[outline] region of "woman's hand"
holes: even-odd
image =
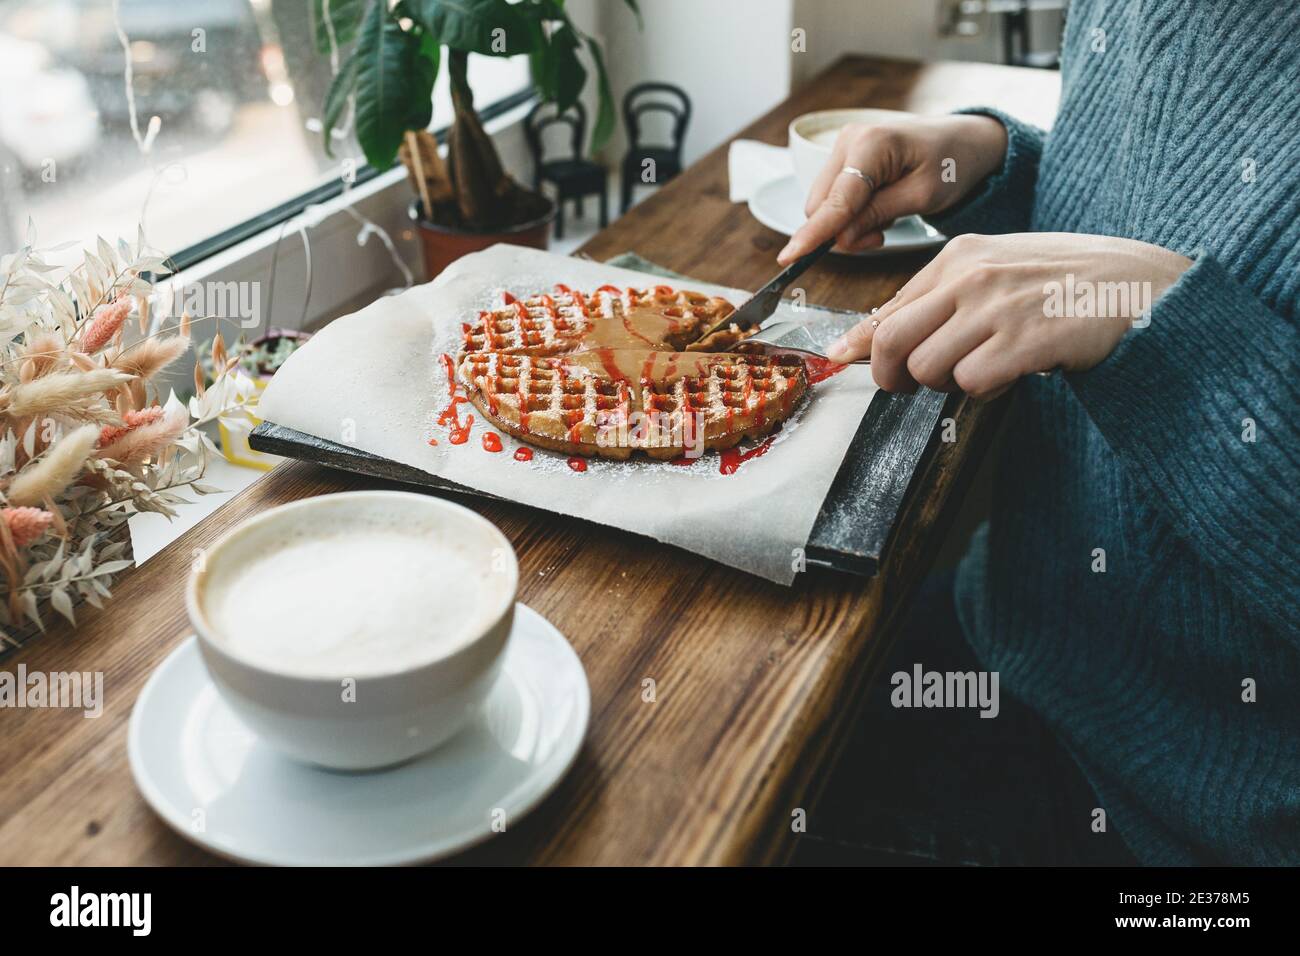
[[[980,400],[1002,393],[1022,375],[1059,368],[1071,371],[1088,370],[1106,358],[1133,324],[1141,325],[1155,300],[1192,264],[1185,256],[1136,240],[1066,233],[1025,233],[995,236],[959,235],[889,301],[828,349],[830,359],[846,362],[870,356],[874,381],[888,391],[913,391],[919,383],[941,391],[959,388]]]
[[[1007,132],[1000,122],[984,115],[905,118],[882,124],[845,126],[838,136],[830,158],[810,190],[805,209],[808,219],[777,257],[785,265],[835,236],[842,250],[859,250],[881,245],[885,228],[902,215],[937,213],[957,203],[1003,163],[1007,146]],[[842,172],[845,166],[854,167],[870,178],[875,188],[856,176]]]

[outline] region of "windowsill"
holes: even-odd
[[[228,343],[242,333],[249,340],[271,328],[316,329],[339,316],[358,309],[406,280],[379,237],[374,236],[362,247],[356,243],[362,225],[344,210],[350,208],[386,230],[417,284],[425,281],[419,245],[408,212],[414,197],[403,166],[396,166],[306,211],[313,277],[306,312],[302,301],[308,290],[302,242],[295,225],[305,217],[301,213],[181,271],[172,281],[188,288],[198,284],[255,283],[262,312],[266,309],[272,263],[279,248],[272,314],[259,314],[257,325],[242,329],[236,318],[194,323],[194,342],[205,347],[218,327]],[[222,489],[218,494],[193,497],[173,522],[160,515],[136,514],[128,522],[139,565],[265,473],[214,459],[207,483]],[[525,103],[484,124],[496,141],[505,166],[524,181],[531,162],[522,136],[522,120],[532,104]],[[191,391],[193,353],[158,379],[159,393]]]
[[[408,212],[415,195],[401,164],[373,177],[182,270],[160,287],[175,289],[182,300],[188,289],[238,283],[245,301],[254,307],[241,314],[192,316],[195,344],[209,342],[218,330],[228,343],[241,335],[250,340],[272,328],[314,330],[342,314],[356,310],[390,289],[401,288],[407,280],[380,237],[372,234],[363,246],[357,243],[364,225],[346,211],[352,210],[385,231],[416,284],[425,281],[418,238]],[[522,121],[532,103],[526,101],[484,124],[495,139],[505,167],[522,179],[532,166],[522,136]],[[162,386],[174,385],[178,393],[188,390],[189,372],[176,371]],[[311,259],[311,282],[308,275],[299,224],[305,224]]]

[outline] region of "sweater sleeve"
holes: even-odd
[[[1007,151],[1002,168],[988,178],[974,193],[946,211],[926,218],[936,228],[950,236],[966,233],[1001,234],[1030,231],[1036,181],[1046,132],[993,109],[980,107],[958,110],[959,114],[985,115],[998,120],[1006,128],[1008,139]]]
[[[1093,369],[1066,377],[1094,423],[1135,480],[1146,487],[1152,503],[1163,511],[1177,533],[1259,613],[1285,633],[1300,635],[1300,512],[1294,504],[1300,482],[1300,376],[1296,375],[1300,341],[1294,322],[1272,310],[1238,282],[1211,255],[1198,250],[1192,266],[1152,305],[1148,327],[1131,329],[1109,357]]]

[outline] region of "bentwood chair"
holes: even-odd
[[[576,200],[578,216],[584,216],[584,197],[591,194],[598,195],[600,223],[602,228],[607,225],[608,218],[605,168],[596,163],[582,157],[582,146],[586,139],[587,115],[582,103],[578,102],[563,113],[556,113],[550,104],[540,103],[529,112],[524,125],[525,137],[534,161],[534,188],[538,189],[543,180],[553,183],[558,193],[555,236],[562,239],[564,228],[564,203],[571,199]],[[571,134],[571,155],[564,158],[547,159],[544,154],[543,133],[546,128],[558,124],[569,125]]]
[[[621,195],[621,211],[626,212],[631,204],[632,192],[638,182],[661,184],[676,176],[682,169],[682,148],[692,109],[690,100],[685,91],[671,84],[660,82],[645,82],[632,87],[624,97],[623,112],[630,146],[622,162]],[[646,143],[642,122],[647,114],[665,113],[670,121],[669,143]],[[648,169],[653,171],[652,179],[643,175]]]

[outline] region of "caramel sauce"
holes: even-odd
[[[603,347],[595,350],[570,353],[563,357],[569,374],[580,375],[590,373],[624,383],[640,383],[643,387],[650,382],[670,385],[682,378],[692,378],[704,374],[717,356],[707,353],[680,353],[656,350]]]
[[[619,382],[624,382],[628,380],[619,366],[613,348],[597,348],[595,353],[607,375],[613,380]]]
[[[673,387],[679,380],[702,378],[721,357],[718,353],[688,349],[728,344],[698,340],[702,322],[691,309],[708,301],[702,297],[678,304],[667,304],[633,290],[604,285],[588,298],[564,284],[554,286],[557,297],[545,293],[532,300],[537,313],[531,314],[525,302],[506,292],[501,298],[516,313],[519,347],[511,353],[557,356],[558,387],[567,394],[569,378],[594,378],[617,384],[617,403],[598,406],[596,429],[628,420],[633,402],[650,412],[674,403]],[[724,403],[727,432],[738,428],[737,411],[762,428],[772,415],[767,393],[747,375],[743,389],[728,392]],[[439,424],[451,424],[451,443],[465,442],[472,417],[461,426],[456,406],[468,399],[454,381],[451,357],[443,355],[452,387],[452,401],[439,418]],[[744,462],[765,454],[772,442],[770,438],[746,452],[734,447],[721,453],[720,473],[733,474]],[[823,381],[846,367],[826,360],[810,359],[805,367],[810,383]],[[585,409],[568,409],[562,421],[569,442],[581,444]],[[516,395],[520,430],[529,433],[529,401],[533,398],[522,389],[523,375]],[[502,336],[492,331],[491,315],[483,312],[484,343],[491,351]],[[482,440],[489,451],[500,451],[500,437],[489,431]],[[680,407],[688,415],[702,406],[687,393]],[[577,455],[568,460],[573,471],[587,471],[587,459]],[[672,287],[655,286],[653,296],[675,296]],[[532,449],[519,448],[514,457],[524,462],[532,458]],[[494,390],[486,388],[491,416],[496,417]],[[779,407],[788,413],[792,398],[788,391]],[[558,334],[547,339],[546,325]],[[471,329],[463,327],[468,344]],[[690,464],[685,458],[673,461],[677,464]],[[603,397],[611,393],[602,385]]]

